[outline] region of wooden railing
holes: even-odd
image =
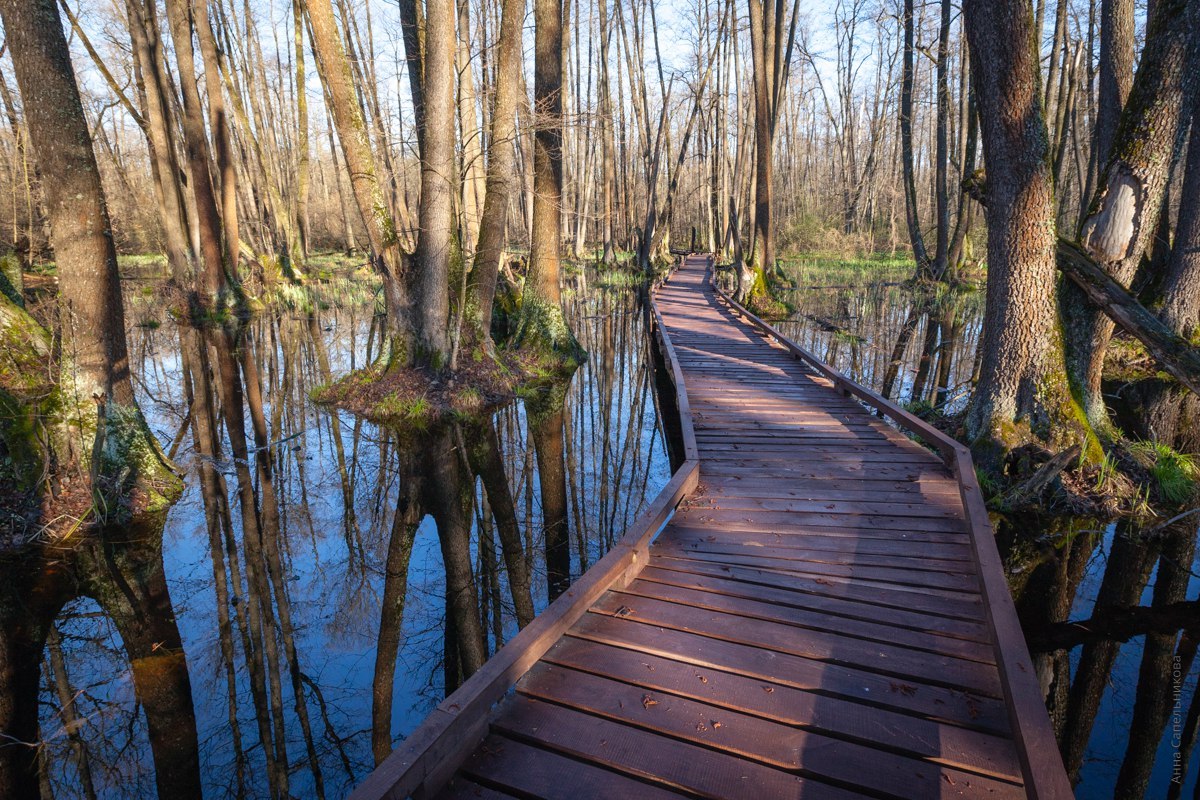
[[[1042,693],[1017,616],[969,449],[932,425],[880,395],[852,381],[744,307],[717,285],[710,260],[709,279],[716,296],[738,315],[770,337],[833,384],[835,388],[914,433],[937,451],[956,479],[970,535],[973,558],[980,575],[989,628],[995,645],[995,657],[1005,694],[1005,701],[1029,796],[1045,800],[1065,800],[1074,796],[1051,728]]]
[[[686,458],[644,512],[629,526],[613,548],[429,714],[422,724],[393,751],[351,794],[352,800],[432,798],[487,735],[492,711],[518,681],[607,590],[625,588],[647,563],[651,541],[672,515],[675,508],[695,490],[699,480],[699,463],[687,396],[673,346],[651,298],[654,326],[675,390]],[[669,274],[653,285],[652,293],[678,269],[678,261]]]

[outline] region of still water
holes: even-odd
[[[110,530],[75,547],[33,543],[10,560],[5,575],[20,576],[0,590],[0,622],[18,645],[46,631],[48,646],[19,653],[13,704],[42,742],[44,797],[342,797],[446,695],[602,554],[670,477],[670,461],[658,419],[653,363],[636,290],[595,286],[579,275],[566,293],[572,325],[591,356],[565,389],[506,406],[487,419],[422,428],[385,428],[313,405],[310,389],[369,361],[377,342],[371,305],[262,314],[237,336],[189,329],[167,321],[139,291],[132,291],[130,346],[143,410],[188,477],[186,493],[161,521],[134,529]]]
[[[188,477],[185,495],[161,520],[63,546],[36,541],[6,559],[0,614],[15,666],[11,696],[0,698],[42,747],[42,795],[56,797],[342,797],[452,689],[599,557],[668,479],[670,412],[661,411],[639,292],[583,275],[572,277],[566,294],[571,323],[591,356],[564,391],[526,398],[480,421],[386,428],[313,405],[310,390],[371,360],[378,338],[370,301],[262,314],[235,337],[174,325],[156,307],[153,290],[130,291],[131,351],[143,410]],[[1196,797],[1198,767],[1188,759],[1196,736],[1200,577],[1194,524],[1147,535],[1131,526],[1084,519],[996,519],[1002,551],[1060,741],[1082,798]],[[980,291],[920,297],[896,282],[803,269],[790,300],[798,310],[783,331],[848,375],[905,404],[961,410],[974,372],[983,305]]]

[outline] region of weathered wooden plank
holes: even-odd
[[[523,797],[533,796],[545,800],[609,800],[616,797],[629,797],[641,800],[674,800],[681,795],[660,786],[654,786],[560,754],[499,735],[490,735],[463,765],[463,774],[496,785],[502,786]],[[471,794],[461,794],[462,799],[470,798]]]
[[[710,637],[817,660],[886,673],[903,682],[958,687],[989,697],[1002,697],[999,677],[994,667],[931,653],[917,653],[905,648],[812,630],[801,632],[790,625],[708,610],[698,613],[686,606],[637,595],[613,592],[600,599],[591,609],[594,614],[609,614],[655,626],[702,634]]]
[[[695,527],[682,524],[671,524],[659,539],[687,544],[691,542],[704,542],[716,545],[735,545],[752,548],[780,548],[806,552],[815,551],[843,552],[858,555],[881,555],[897,559],[900,565],[907,558],[927,564],[943,561],[956,562],[967,562],[974,567],[970,546],[963,542],[945,543],[925,542],[918,548],[909,540],[824,535],[815,533],[793,533],[785,531],[730,531],[717,528]]]
[[[735,595],[666,582],[639,578],[628,586],[623,593],[692,606],[698,608],[772,622],[908,648],[927,651],[962,659],[992,664],[994,654],[991,645],[942,635],[936,627],[919,630],[832,615],[791,604],[778,603],[762,594],[758,597]]]
[[[834,576],[791,574],[767,568],[668,556],[657,553],[652,556],[650,563],[662,568],[701,574],[717,574],[744,581],[863,603],[874,606],[908,609],[936,615],[969,620],[982,620],[986,616],[981,596],[942,592],[926,588],[852,581]]]
[[[687,571],[660,566],[664,563],[652,558],[651,562],[639,575],[639,579],[721,593],[733,596],[769,600],[782,606],[790,606],[826,613],[842,618],[857,619],[887,625],[896,630],[911,629],[920,631],[933,630],[944,636],[953,636],[982,643],[990,642],[988,627],[980,622],[927,614],[905,608],[897,609],[847,598],[796,591],[792,589],[740,581],[726,574],[705,574],[702,565],[699,570]]]
[[[862,794],[799,777],[783,770],[648,732],[634,727],[517,695],[507,703],[506,713],[499,717],[495,726],[504,732],[606,767],[611,770],[656,781],[662,785],[710,798],[803,798],[807,800],[858,800]]]
[[[589,613],[571,629],[568,635],[701,666],[720,669],[748,677],[901,712],[999,734],[1008,733],[1008,716],[1002,701],[965,691],[901,680],[875,672],[815,660],[707,636],[701,633],[662,628],[632,619]]]
[[[854,742],[849,742],[681,696],[655,693],[601,676],[541,663],[518,686],[520,693],[594,715],[787,770],[863,790],[907,797],[939,798],[962,797],[956,787],[983,792],[996,799],[1025,797],[1019,786]]]
[[[517,800],[514,796],[480,784],[460,776],[455,776],[438,796],[439,800]]]
[[[835,526],[840,525],[870,527],[898,530],[956,532],[964,532],[964,523],[960,520],[930,517],[900,516],[894,513],[886,513],[850,502],[842,502],[827,510],[820,512],[754,512],[751,516],[748,512],[735,510],[729,511],[717,509],[686,510],[679,513],[680,522],[709,522],[720,525],[726,522],[751,522],[764,525],[796,523]]]
[[[648,689],[672,693],[795,726],[828,732],[834,735],[936,762],[1014,781],[1020,781],[1020,764],[1012,742],[1002,737],[901,713],[732,673],[567,636],[546,654],[544,661],[608,677]]]

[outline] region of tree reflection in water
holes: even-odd
[[[344,796],[439,701],[602,554],[668,478],[671,469],[653,397],[654,376],[637,292],[592,286],[582,274],[566,292],[574,327],[592,357],[567,384],[481,418],[416,429],[387,429],[313,406],[307,392],[371,358],[379,333],[369,308],[265,314],[238,330],[132,329],[133,358],[150,423],[188,469],[187,493],[165,518],[135,530],[112,531],[53,546],[37,543],[9,556],[15,578],[0,588],[0,734],[0,797]]]

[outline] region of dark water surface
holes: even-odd
[[[993,519],[1012,589],[1068,769],[1077,776],[1076,793],[1078,798],[1197,798],[1200,758],[1194,747],[1200,715],[1196,689],[1200,671],[1196,650],[1200,637],[1200,559],[1197,554],[1196,515],[1152,534],[1126,523],[1086,519]],[[908,276],[900,272],[892,282],[872,282],[802,267],[795,272],[801,289],[787,293],[797,313],[779,326],[784,333],[850,377],[909,407],[938,406],[953,414],[966,406],[985,302],[981,291],[923,296],[898,283]],[[1138,415],[1127,404],[1119,409],[1124,420]]]
[[[18,693],[1,700],[37,722],[45,763],[43,785],[57,797],[175,797],[201,790],[206,797],[343,797],[450,690],[601,555],[668,478],[671,470],[638,292],[577,276],[566,296],[573,325],[591,356],[565,390],[514,403],[481,422],[460,422],[424,430],[384,428],[314,406],[308,391],[369,361],[377,344],[371,302],[262,314],[232,346],[223,333],[202,333],[167,322],[149,290],[129,293],[133,366],[144,410],[162,441],[177,443],[176,461],[188,472],[185,496],[156,524],[109,532],[72,547],[35,542],[9,560],[0,594],[0,624],[15,634]],[[1002,552],[1059,737],[1083,798],[1197,797],[1197,765],[1189,756],[1196,736],[1200,578],[1194,520],[1150,537],[1126,524],[1083,519],[997,520]],[[791,299],[798,311],[782,330],[853,378],[903,403],[960,410],[967,400],[984,306],[980,291],[923,297],[898,284],[803,269]]]
[[[185,495],[158,524],[107,532],[73,548],[34,543],[9,561],[0,621],[18,642],[49,635],[44,651],[30,645],[16,661],[27,694],[10,699],[21,713],[36,715],[44,756],[43,786],[55,797],[179,797],[201,790],[206,797],[342,797],[451,690],[603,553],[671,475],[658,415],[653,363],[636,290],[595,286],[579,275],[566,294],[573,326],[591,357],[565,388],[512,404],[486,419],[421,429],[388,429],[314,406],[310,389],[369,361],[377,342],[371,304],[306,312],[263,313],[234,341],[221,331],[202,333],[164,320],[149,291],[132,293],[130,320],[164,324],[130,328],[133,369],[149,424],[164,442],[178,441],[176,462],[187,471]]]

